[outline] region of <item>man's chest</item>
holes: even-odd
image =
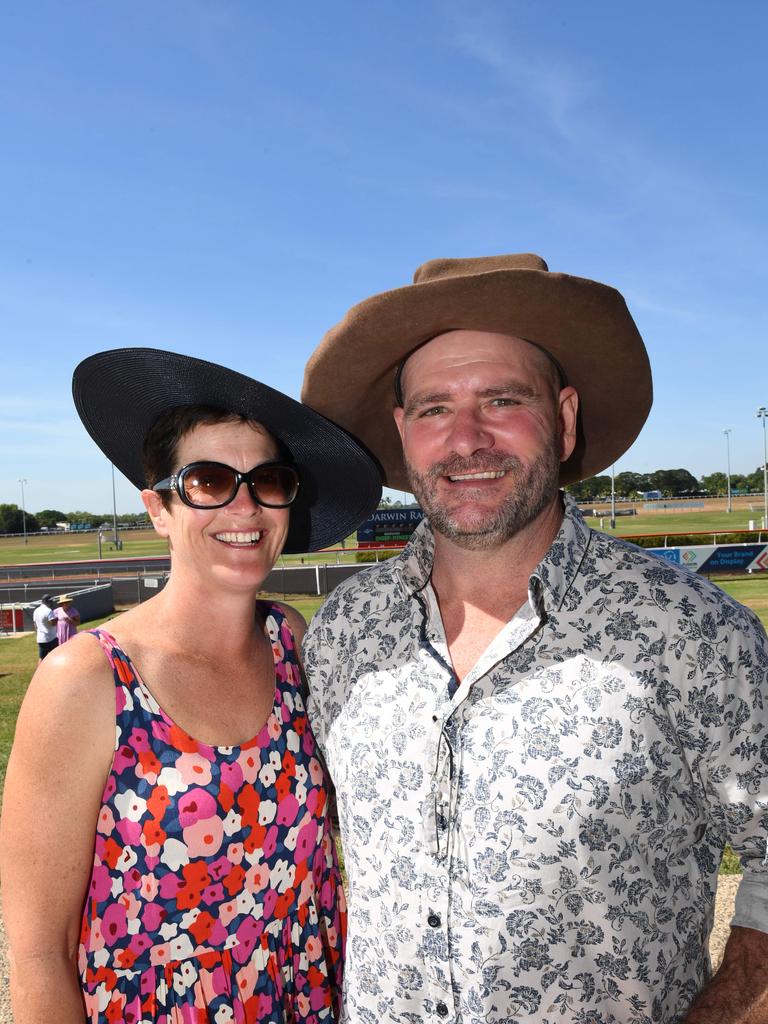
[[[603,666],[582,653],[560,662],[515,671],[525,657],[512,655],[451,699],[449,693],[450,669],[416,649],[408,664],[386,674],[374,669],[361,672],[350,686],[326,736],[326,757],[337,788],[343,829],[366,806],[372,846],[402,852],[405,848],[430,849],[439,819],[459,834],[469,862],[492,866],[496,849],[505,863],[518,858],[541,870],[559,849],[612,859],[624,855],[627,839],[646,854],[655,846],[660,856],[670,843],[696,834],[701,817],[695,779],[680,747],[673,717],[631,670],[614,665]]]

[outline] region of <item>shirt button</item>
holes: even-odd
[[[447,1017],[449,1012],[447,1005],[443,1001],[439,1001],[436,1005],[436,1011],[439,1016],[443,1018]]]
[[[441,925],[441,920],[440,916],[434,913],[430,913],[427,919],[429,926],[433,928],[437,928]]]

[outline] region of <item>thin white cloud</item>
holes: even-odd
[[[592,95],[595,88],[584,70],[544,55],[524,56],[520,48],[513,48],[504,41],[505,31],[498,25],[492,25],[474,13],[470,16],[455,13],[451,16],[454,45],[464,53],[490,69],[510,88],[534,100],[556,130],[565,136],[569,136],[574,114]]]

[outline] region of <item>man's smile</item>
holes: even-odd
[[[507,470],[500,470],[498,471],[483,471],[472,473],[468,473],[452,475],[448,475],[448,479],[452,482],[487,480],[493,480],[503,478],[506,474]]]

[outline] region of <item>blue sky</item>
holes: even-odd
[[[642,471],[683,466],[698,474],[726,468],[723,428],[730,427],[732,471],[749,472],[762,463],[762,432],[754,410],[768,403],[768,328],[766,59],[767,6],[758,2],[725,3],[485,2],[265,4],[250,0],[69,0],[5,4],[0,19],[0,502],[21,502],[19,479],[24,477],[27,509],[110,509],[110,468],[78,423],[70,398],[71,371],[80,358],[103,349],[135,344],[167,348],[222,362],[297,396],[306,359],[327,328],[362,297],[409,282],[415,266],[432,257],[530,251],[543,255],[551,269],[602,280],[622,290],[649,348],[655,379],[655,406],[641,437],[615,468]],[[139,511],[138,492],[118,477],[117,511]]]

